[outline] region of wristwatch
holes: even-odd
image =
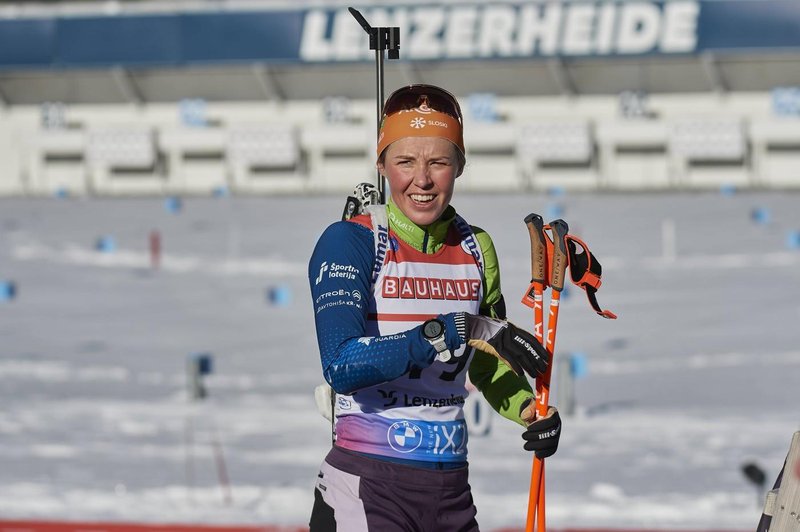
[[[422,330],[423,336],[434,348],[438,354],[436,359],[445,362],[449,361],[453,355],[448,349],[444,340],[445,336],[445,328],[444,324],[441,320],[434,318],[424,322]]]

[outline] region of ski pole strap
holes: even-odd
[[[617,317],[613,312],[601,309],[596,297],[596,293],[601,285],[602,266],[583,241],[572,235],[567,235],[565,239],[567,244],[570,274],[572,282],[585,291],[590,304],[597,314],[608,319],[616,319]]]

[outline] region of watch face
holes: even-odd
[[[429,339],[433,339],[438,337],[442,335],[444,328],[442,323],[438,320],[433,319],[426,322],[423,329],[423,333],[425,337]]]

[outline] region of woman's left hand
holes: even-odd
[[[521,416],[524,421],[528,422],[527,430],[522,434],[522,438],[525,440],[524,449],[530,451],[534,451],[537,458],[546,458],[554,454],[557,450],[562,426],[558,410],[554,407],[549,407],[546,417],[535,417],[535,403],[532,401],[528,404],[523,405]]]

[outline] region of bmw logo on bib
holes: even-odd
[[[422,430],[416,425],[406,421],[393,423],[389,428],[388,433],[388,442],[395,451],[402,453],[408,453],[417,449],[422,442]]]

